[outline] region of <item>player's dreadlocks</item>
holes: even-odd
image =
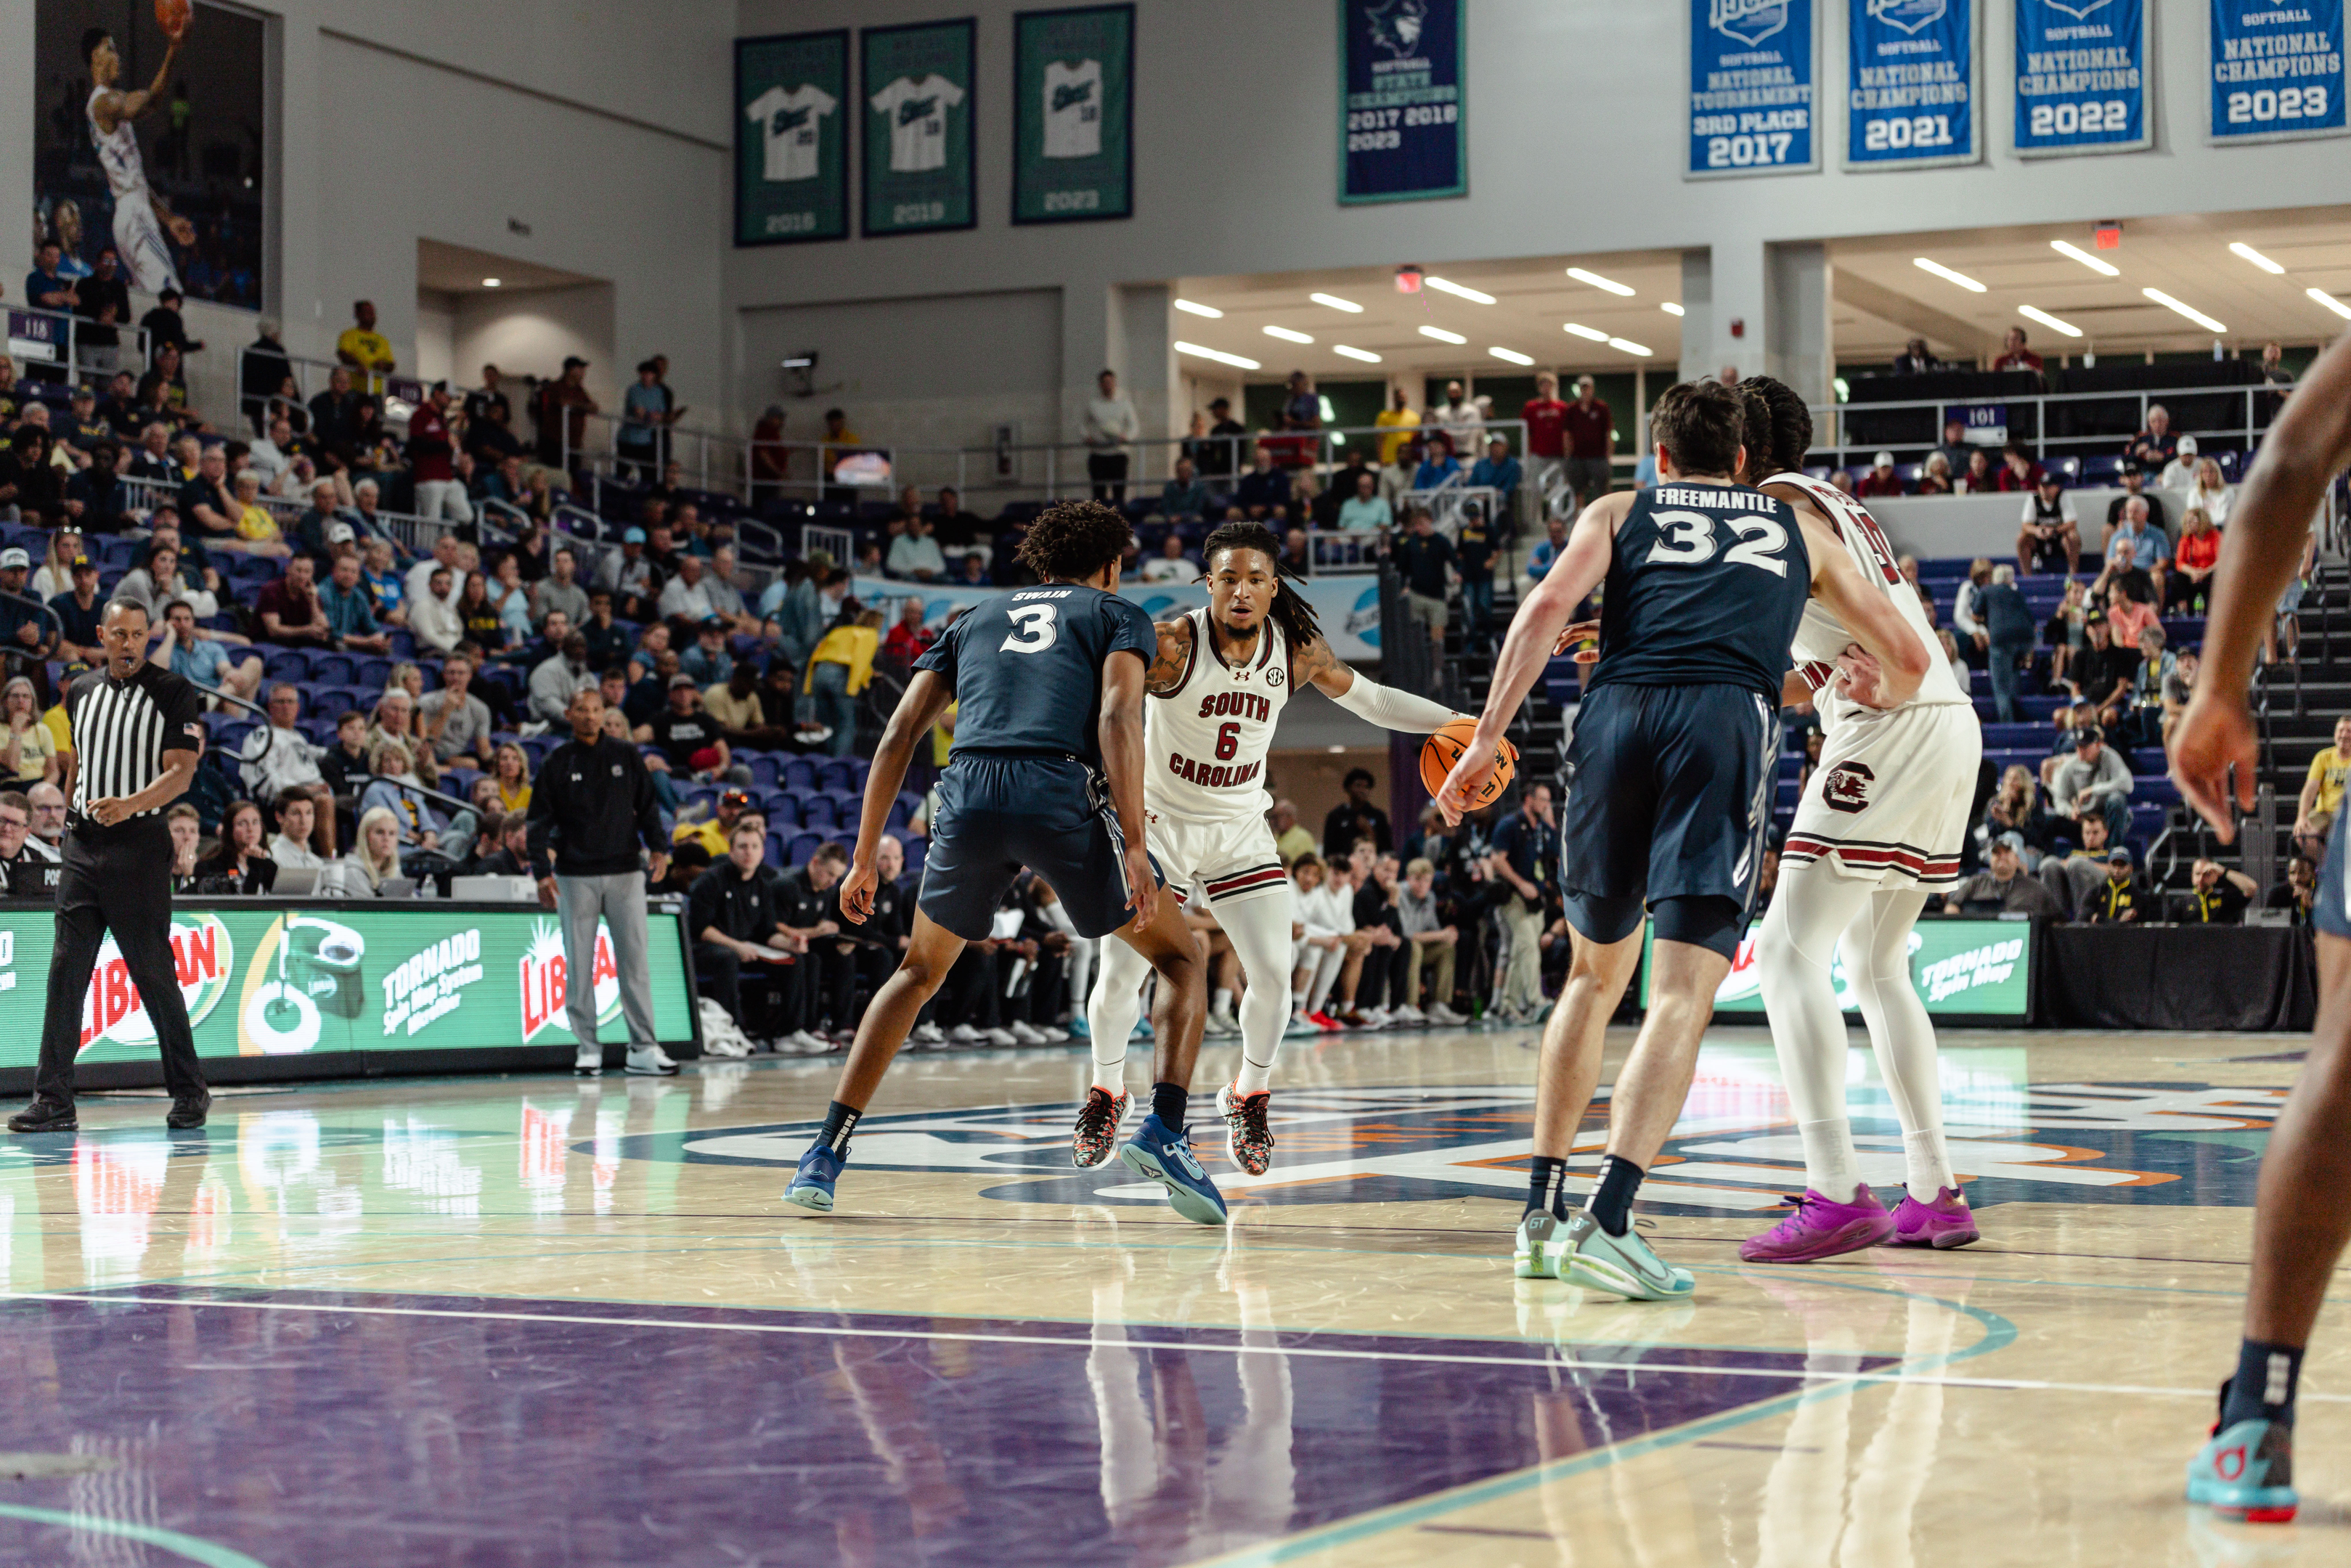
[[[1044,580],[1082,581],[1121,558],[1134,540],[1131,525],[1119,511],[1092,500],[1061,502],[1047,508],[1032,522],[1016,551],[1016,558]]]
[[[1782,382],[1767,375],[1756,375],[1740,382],[1739,390],[1750,411],[1745,423],[1750,470],[1759,478],[1799,469],[1811,447],[1813,429],[1812,417],[1801,396]],[[1765,417],[1759,427],[1754,410],[1760,402]]]
[[[1208,535],[1202,548],[1202,559],[1212,574],[1216,556],[1221,551],[1233,549],[1253,549],[1265,554],[1277,578],[1277,594],[1269,614],[1292,648],[1301,647],[1322,635],[1314,608],[1289,581],[1292,575],[1284,564],[1282,543],[1263,523],[1244,520],[1225,523]]]

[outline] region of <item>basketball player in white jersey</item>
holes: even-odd
[[[1209,604],[1157,626],[1159,654],[1146,674],[1145,757],[1145,842],[1178,898],[1196,886],[1229,937],[1248,980],[1240,1012],[1243,1066],[1217,1095],[1233,1164],[1252,1176],[1269,1168],[1272,1143],[1267,1123],[1270,1075],[1289,1017],[1291,943],[1289,883],[1265,816],[1272,801],[1265,783],[1265,759],[1280,713],[1295,683],[1307,680],[1342,706],[1382,727],[1415,734],[1430,733],[1459,716],[1434,702],[1367,681],[1333,655],[1305,598],[1280,580],[1280,540],[1262,524],[1238,521],[1217,528],[1203,545]],[[1091,1168],[1108,1157],[1130,1099],[1122,1081],[1126,1040],[1137,1020],[1146,966],[1128,962],[1123,944],[1105,944],[1088,1008],[1094,1077],[1073,1135],[1073,1162]]]
[[[152,294],[180,286],[164,232],[183,246],[194,245],[194,226],[149,187],[132,121],[159,104],[184,35],[185,23],[180,32],[169,34],[170,44],[152,83],[146,89],[123,91],[118,86],[123,66],[114,40],[105,28],[90,27],[82,37],[82,49],[95,86],[86,106],[91,138],[112,193],[115,247],[132,287]]]
[[[1886,1242],[1949,1248],[1978,1239],[1945,1148],[1934,1029],[1909,977],[1908,936],[1930,894],[1955,884],[1980,760],[1981,731],[1970,700],[1943,657],[1917,593],[1899,573],[1895,552],[1868,512],[1853,498],[1797,471],[1812,442],[1812,418],[1794,391],[1767,376],[1741,383],[1749,406],[1749,483],[1826,525],[1930,656],[1916,695],[1888,710],[1872,706],[1880,673],[1836,616],[1816,598],[1808,602],[1796,635],[1784,700],[1815,702],[1825,733],[1820,762],[1798,805],[1759,945],[1760,980],[1772,1037],[1804,1151],[1807,1187],[1789,1217],[1740,1247],[1745,1261],[1803,1262]],[[1847,1036],[1830,969],[1839,946],[1903,1134],[1907,1173],[1903,1199],[1889,1215],[1860,1176],[1845,1098]]]

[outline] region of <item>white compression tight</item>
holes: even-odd
[[[1834,1200],[1848,1203],[1860,1178],[1845,1098],[1846,1030],[1830,972],[1839,946],[1902,1133],[1908,1191],[1921,1202],[1933,1202],[1939,1186],[1957,1186],[1945,1145],[1936,1043],[1932,1024],[1908,977],[1908,936],[1929,895],[1917,890],[1886,891],[1814,863],[1785,868],[1759,939],[1761,988],[1775,1049],[1804,1149],[1809,1186]]]
[[[1217,905],[1214,915],[1233,946],[1249,983],[1239,1009],[1243,1061],[1237,1083],[1244,1095],[1266,1088],[1289,1017],[1290,937],[1290,901],[1278,887],[1275,894]],[[1093,1056],[1093,1084],[1113,1094],[1123,1091],[1127,1040],[1141,1017],[1140,988],[1149,971],[1148,962],[1123,940],[1107,936],[1102,943],[1096,978],[1085,1007]]]

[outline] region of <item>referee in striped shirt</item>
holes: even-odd
[[[77,1130],[74,1079],[86,1000],[101,941],[111,931],[155,1030],[172,1103],[166,1124],[175,1130],[202,1127],[210,1105],[170,946],[172,848],[163,811],[186,790],[201,758],[204,734],[198,687],[145,658],[151,625],[144,605],[120,598],[106,605],[99,630],[105,666],[79,676],[68,687],[63,702],[80,763],[64,838],[53,950],[34,1102],[7,1124],[17,1134]]]

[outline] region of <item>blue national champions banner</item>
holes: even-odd
[[[1821,162],[1814,135],[1818,45],[1814,0],[1690,0],[1690,131],[1686,178],[1817,171]]]
[[[2142,150],[2153,143],[2147,91],[2147,37],[2146,0],[2015,0],[2016,153],[2026,156]]]
[[[2346,128],[2346,74],[2343,0],[2296,0],[2291,6],[2242,0],[2212,0],[2210,10],[2210,137],[2215,143],[2230,144],[2320,134],[2340,134]]]
[[[1850,0],[1846,165],[1853,168],[1907,168],[1973,162],[1978,158],[1976,0]]]
[[[1464,0],[1339,0],[1342,41],[1340,202],[1343,204],[1459,196],[1468,193],[1464,77]]]

